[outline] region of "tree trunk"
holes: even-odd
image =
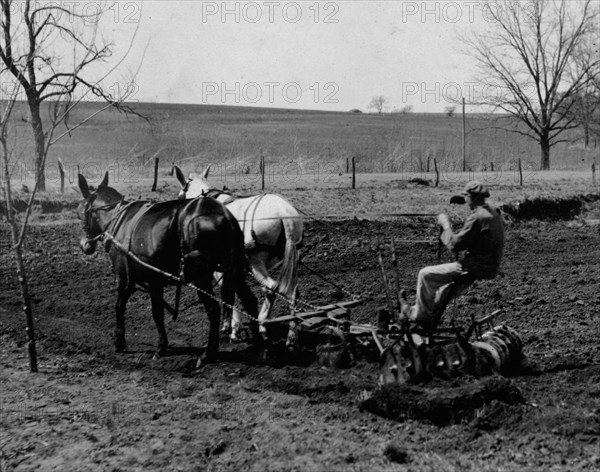
[[[14,211],[12,207],[12,200],[10,182],[10,176],[8,166],[8,152],[5,141],[2,146],[5,176],[5,192],[7,213],[7,217],[11,230],[11,236],[16,262],[18,279],[21,287],[21,293],[23,305],[23,309],[26,320],[26,331],[28,339],[28,345],[30,368],[30,372],[38,372],[33,313],[31,307],[31,299],[28,288],[28,284],[22,254],[22,248],[19,242],[18,224],[15,218]]]
[[[540,166],[541,170],[550,170],[550,141],[548,135],[543,135],[540,139],[541,153],[541,164]]]
[[[28,284],[26,276],[24,263],[22,257],[22,250],[20,246],[16,246],[14,249],[14,253],[16,258],[17,272],[18,278],[21,288],[21,292],[23,307],[23,311],[25,315],[26,323],[26,330],[28,341],[28,347],[30,367],[30,372],[38,372],[36,345],[33,315],[31,305],[31,298],[28,289]],[[16,245],[16,235],[13,235],[13,245]]]
[[[35,144],[35,169],[38,188],[41,192],[46,190],[45,179],[45,140],[43,128],[43,123],[40,114],[40,104],[37,96],[32,94],[33,95],[28,96],[28,104],[30,112],[31,122]]]

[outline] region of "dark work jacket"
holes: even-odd
[[[503,253],[504,243],[504,223],[499,210],[487,204],[476,208],[465,222],[461,230],[454,234],[451,228],[444,230],[441,237],[444,244],[451,250],[457,252],[465,251],[460,261],[466,271],[475,278],[482,279],[491,279],[497,275]]]

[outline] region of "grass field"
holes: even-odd
[[[151,126],[138,118],[125,116],[114,111],[104,112],[56,144],[49,153],[47,176],[49,189],[55,187],[58,180],[56,161],[60,157],[73,177],[78,166],[92,181],[109,169],[114,180],[129,182],[151,177],[155,156],[160,158],[161,175],[165,175],[172,162],[176,162],[186,171],[200,170],[208,163],[216,164],[214,173],[232,176],[240,182],[256,183],[260,156],[264,156],[271,181],[293,181],[289,188],[307,186],[310,181],[333,187],[342,185],[339,174],[348,174],[350,158],[355,157],[357,173],[393,173],[406,176],[432,172],[435,158],[444,179],[450,180],[469,176],[447,177],[462,172],[462,121],[460,116],[449,117],[439,114],[407,114],[385,115],[235,107],[140,103],[133,106],[151,120]],[[489,118],[470,114],[467,118],[467,173],[487,175],[492,182],[504,175],[515,176],[518,158],[527,177],[539,167],[539,147],[535,142],[517,134],[491,129]],[[579,142],[570,145],[560,144],[553,148],[551,158],[552,170],[590,171],[593,160],[598,161],[599,149],[586,150]],[[33,168],[30,128],[22,119],[28,115],[23,103],[14,111],[16,155],[20,156],[13,178],[17,183],[29,181],[28,172]],[[84,104],[69,117],[71,125],[98,108],[98,104]]]

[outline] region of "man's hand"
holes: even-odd
[[[437,220],[438,224],[445,230],[451,228],[450,222],[448,216],[443,213],[438,215]]]

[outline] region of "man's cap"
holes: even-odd
[[[488,189],[482,183],[478,181],[469,181],[465,186],[463,193],[465,195],[469,194],[474,195],[478,195],[486,198],[490,196]]]

